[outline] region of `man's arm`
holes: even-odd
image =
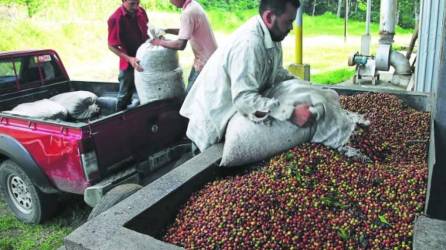
[[[282,65],[281,65],[277,73],[276,82],[281,82],[293,79],[299,79],[299,78],[291,74],[288,70],[284,69]]]
[[[162,40],[156,39],[152,40],[152,44],[161,46],[167,48],[177,50],[184,50],[186,46],[189,39],[191,39],[195,24],[194,21],[192,14],[188,13],[183,13],[181,16],[180,25],[180,29],[166,29],[165,32],[171,34],[178,35],[178,39],[176,40]]]
[[[180,29],[166,29],[165,32],[171,34],[178,35],[178,39],[176,40],[167,40],[153,39],[151,42],[152,44],[161,46],[167,48],[177,50],[184,50],[186,46],[188,41],[191,37],[194,29],[194,20],[191,14],[184,14],[181,16],[180,25]]]
[[[111,51],[118,56],[125,59],[133,68],[140,72],[144,71],[143,70],[143,69],[139,64],[139,60],[135,57],[128,56],[122,49],[120,46],[114,46],[110,45],[108,46]]]
[[[312,113],[309,106],[305,104],[300,104],[295,107],[292,113],[290,120],[293,124],[303,127],[309,126],[313,123],[315,118],[315,114]],[[257,111],[255,114],[256,117],[260,118],[268,115],[268,113],[262,112]]]
[[[184,50],[187,44],[188,40],[183,39],[171,40],[154,39],[150,42],[154,45],[158,45],[167,48],[177,50]]]

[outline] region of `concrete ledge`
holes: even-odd
[[[442,250],[446,249],[446,221],[429,218],[425,216],[421,216],[416,219],[414,229],[414,233],[413,250]]]
[[[167,221],[173,220],[174,213],[190,194],[195,191],[212,178],[216,176],[218,172],[218,164],[221,159],[223,147],[222,143],[212,147],[181,165],[140,190],[134,194],[80,227],[70,234],[64,240],[64,245],[66,249],[105,249],[109,250],[114,249],[180,249],[173,245],[165,243],[150,236],[150,233],[156,233],[163,229]],[[148,234],[137,233],[143,231]]]

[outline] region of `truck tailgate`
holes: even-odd
[[[97,156],[100,174],[104,177],[117,170],[134,163],[147,159],[147,156],[171,144],[180,140],[185,136],[186,126],[186,119],[180,116],[178,112],[181,106],[181,101],[176,99],[170,99],[142,105],[132,109],[123,111],[93,122],[88,126],[91,133]]]

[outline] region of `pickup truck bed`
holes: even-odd
[[[20,133],[39,134],[45,133],[47,140],[60,140],[59,147],[52,147],[54,151],[59,151],[57,159],[64,153],[66,146],[71,143],[66,136],[68,135],[77,137],[77,141],[82,141],[84,147],[89,147],[95,151],[97,158],[99,170],[98,176],[85,181],[81,186],[77,180],[75,185],[66,180],[65,173],[57,179],[58,173],[62,173],[65,166],[55,166],[58,164],[52,164],[44,169],[48,176],[54,176],[53,182],[58,189],[69,192],[82,193],[86,187],[94,183],[96,179],[102,179],[128,165],[145,159],[150,154],[158,151],[178,141],[184,136],[185,126],[184,120],[179,116],[178,111],[181,104],[180,99],[170,99],[134,107],[126,111],[114,112],[112,105],[100,105],[101,111],[100,115],[88,121],[66,121],[30,118],[7,114],[0,114],[1,125],[0,130],[4,127],[13,127],[20,128]],[[58,94],[73,91],[83,90],[90,91],[101,97],[105,97],[112,101],[117,89],[117,84],[96,82],[67,81],[65,82],[48,85],[33,89],[16,92],[2,96],[0,103],[0,111],[8,110],[25,101],[30,102],[51,97]],[[50,162],[51,155],[43,153],[48,151],[45,143],[32,143],[27,140],[24,146],[33,152],[39,151],[44,158],[35,160],[43,162],[39,165],[44,166],[43,161]],[[69,175],[77,173],[81,179],[84,171],[74,168]]]

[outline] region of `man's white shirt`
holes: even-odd
[[[281,82],[295,78],[282,66],[282,52],[281,43],[273,41],[267,28],[259,15],[252,18],[235,32],[227,44],[217,49],[206,64],[186,98],[180,111],[181,115],[189,119],[187,135],[197,146],[201,151],[222,140],[224,136],[227,124],[235,113],[239,112],[254,122],[261,122],[270,117],[280,120],[286,120],[290,118],[294,108],[291,104],[281,104],[278,100],[264,97],[261,93]],[[268,113],[263,117],[255,117],[256,112]]]

